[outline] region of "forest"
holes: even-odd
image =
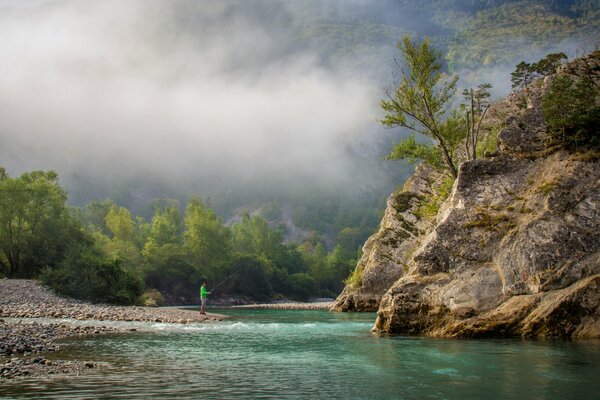
[[[38,278],[58,292],[82,299],[120,304],[147,304],[154,305],[191,303],[195,302],[200,282],[206,281],[209,288],[219,286],[213,295],[219,297],[235,296],[235,301],[263,301],[279,298],[302,300],[320,297],[333,297],[341,290],[343,282],[356,263],[362,238],[351,228],[338,233],[338,244],[328,253],[316,234],[301,243],[285,243],[279,230],[272,228],[262,217],[243,212],[239,221],[226,227],[205,201],[197,197],[191,198],[183,211],[176,200],[156,205],[152,218],[148,221],[109,200],[91,202],[82,208],[67,206],[67,193],[59,184],[58,175],[51,171],[32,171],[12,179],[0,168],[0,275],[12,278]]]

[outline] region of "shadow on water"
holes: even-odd
[[[172,398],[249,399],[253,398],[402,399],[523,399],[594,398],[600,389],[600,342],[594,341],[454,340],[373,335],[369,332],[375,314],[344,314],[316,311],[210,309],[232,317],[222,322],[184,325],[149,324],[141,332],[65,340],[63,349],[47,358],[102,361],[111,364],[107,369],[82,376],[59,376],[27,381],[3,381],[0,386],[0,398],[88,398],[92,397],[129,398]]]

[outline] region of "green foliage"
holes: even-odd
[[[232,226],[233,240],[233,248],[238,252],[243,253],[254,254],[265,257],[274,258],[279,251],[285,251],[281,243],[281,236],[278,232],[271,229],[266,221],[258,216],[251,217],[246,210],[242,215],[241,221]]]
[[[154,289],[148,289],[143,292],[139,299],[138,303],[143,306],[150,307],[155,307],[160,306],[164,304],[165,300],[162,294],[158,290]]]
[[[134,225],[131,214],[126,208],[113,205],[105,216],[105,224],[116,240],[125,241],[132,241],[134,237]]]
[[[66,192],[59,186],[57,173],[53,172],[36,171],[22,174],[19,178],[10,178],[2,168],[0,174],[0,269],[6,276],[30,278],[36,276],[44,265],[53,266],[57,264],[68,245],[79,240],[81,236],[81,227],[76,219],[71,216],[66,207]]]
[[[133,304],[141,293],[142,285],[138,277],[123,268],[118,259],[109,259],[103,251],[88,241],[73,245],[69,248],[64,259],[56,269],[46,268],[41,275],[42,282],[60,294],[95,302],[102,302],[118,304]]]
[[[83,222],[88,226],[95,230],[98,230],[104,234],[108,235],[110,232],[108,228],[105,223],[106,216],[115,204],[112,200],[107,199],[101,202],[95,201],[90,202],[86,205],[83,211]]]
[[[533,80],[535,76],[535,69],[532,64],[521,61],[516,66],[515,70],[511,74],[511,80],[513,88],[527,87]]]
[[[231,233],[229,229],[223,225],[219,217],[217,217],[211,209],[206,207],[199,198],[192,198],[189,202],[185,214],[185,220],[184,245],[192,258],[194,263],[207,272],[210,277],[214,277],[218,269],[223,267],[227,262],[230,256],[230,239]]]
[[[230,283],[230,290],[238,295],[245,296],[261,301],[265,301],[271,299],[274,293],[269,278],[269,269],[272,269],[267,260],[253,255],[236,255],[231,264],[230,271],[235,274]]]
[[[289,291],[293,299],[300,301],[306,301],[313,297],[317,290],[316,282],[314,278],[308,274],[304,273],[298,273],[290,275],[289,280]]]
[[[363,273],[364,269],[355,268],[344,282],[347,286],[348,285],[355,287],[359,287],[362,285]]]
[[[548,90],[542,98],[542,108],[549,131],[554,140],[567,148],[572,148],[600,145],[600,135],[599,131],[600,121],[600,90],[587,76],[575,82],[569,76],[558,75],[552,81]]]
[[[537,62],[535,63],[527,63],[522,61],[517,64],[515,71],[511,73],[512,88],[525,88],[536,78],[550,75],[555,73],[558,67],[568,58],[565,53],[559,52],[561,53],[552,53],[548,54]]]
[[[440,170],[444,168],[444,164],[441,151],[438,147],[432,144],[424,143],[417,143],[413,133],[410,137],[403,139],[400,143],[395,144],[391,152],[386,156],[386,160],[397,160],[404,159],[411,163],[415,163],[421,161],[425,162],[436,169]]]
[[[487,134],[483,136],[483,140],[478,143],[476,151],[478,157],[482,157],[488,154],[492,154],[497,152],[498,148],[498,136],[501,130],[501,126],[497,125],[489,128]]]
[[[558,44],[572,38],[574,43],[583,38],[592,38],[598,35],[598,19],[600,12],[597,3],[580,1],[572,2],[523,0],[519,1],[502,1],[486,4],[479,2],[478,11],[458,18],[453,14],[449,14],[447,18],[455,33],[449,40],[448,49],[448,61],[452,68],[468,67],[474,70],[501,65],[510,65],[532,54],[541,54],[554,50]]]
[[[323,295],[334,296],[342,289],[342,281],[356,261],[356,250],[370,233],[368,229],[347,227],[339,232],[340,244],[329,254],[320,237],[314,234],[303,246],[284,243],[280,232],[271,228],[264,218],[243,213],[241,220],[229,230],[213,211],[196,198],[190,199],[183,219],[177,206],[156,207],[151,223],[108,200],[90,203],[83,210],[65,207],[66,195],[58,184],[56,174],[39,172],[27,174],[13,180],[0,168],[0,186],[3,190],[1,216],[11,229],[22,228],[24,237],[12,244],[18,248],[24,265],[15,276],[38,276],[42,266],[44,282],[62,294],[92,301],[130,304],[136,301],[149,304],[169,303],[178,303],[197,299],[199,282],[207,279],[210,288],[223,280],[227,283],[218,288],[217,295],[243,296],[263,301],[275,295],[298,299],[306,299]],[[0,252],[1,274],[10,274],[8,255],[12,249],[6,235],[0,238],[0,243],[9,246]],[[35,224],[29,221],[37,221],[39,230],[27,230]],[[38,247],[31,247],[31,243],[43,243]],[[341,224],[348,220],[339,216]],[[80,223],[88,225],[85,230]],[[142,289],[147,291],[140,297]]]
[[[441,205],[448,197],[451,193],[454,181],[451,177],[445,177],[439,184],[434,187],[433,192],[427,199],[423,199],[420,206],[415,213],[418,216],[431,219],[436,217]]]
[[[206,279],[206,275],[198,266],[191,264],[188,260],[189,256],[182,246],[174,244],[165,244],[160,249],[160,251],[154,252],[146,258],[147,261],[144,276],[145,283],[147,287],[156,289],[172,302],[178,302],[189,299],[195,299],[198,295],[198,289],[202,280]]]
[[[541,60],[534,64],[535,72],[542,76],[547,76],[556,73],[557,69],[562,63],[568,59],[567,55],[562,52],[557,53],[552,53],[548,54]]]
[[[455,92],[458,77],[448,78],[442,72],[441,53],[430,46],[430,42],[427,37],[421,42],[413,41],[408,35],[404,35],[402,41],[398,43],[398,48],[403,58],[404,65],[397,65],[401,76],[400,81],[396,83],[394,89],[387,92],[387,98],[380,102],[381,108],[386,112],[381,124],[390,127],[404,127],[429,137],[434,140],[439,148],[443,162],[452,177],[456,177],[457,170],[453,156],[453,151],[457,142],[456,121],[446,118],[448,104]],[[400,146],[399,150],[407,151],[408,153],[399,152],[398,155],[406,154],[413,157],[417,150],[430,157],[434,156],[431,151],[415,144],[413,139],[412,147],[408,141],[405,146]]]
[[[170,244],[182,244],[183,240],[182,239],[183,221],[179,209],[176,207],[170,206],[164,209],[158,208],[154,214],[143,250],[143,254],[146,256],[158,251],[164,246]]]

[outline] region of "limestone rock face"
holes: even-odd
[[[499,152],[492,157],[465,162],[461,166],[451,193],[430,225],[422,220],[414,236],[406,236],[394,252],[382,241],[384,228],[393,229],[387,236],[402,234],[397,225],[391,225],[393,202],[389,203],[381,230],[365,245],[365,275],[370,283],[377,280],[369,275],[385,272],[381,285],[366,286],[366,278],[358,289],[347,288],[337,302],[345,305],[354,293],[372,294],[373,303],[379,302],[378,316],[373,330],[378,332],[453,337],[519,336],[544,337],[600,337],[600,161],[597,156],[588,157],[560,150],[547,151],[547,139],[540,99],[547,82],[539,82],[525,92],[525,106],[510,106],[510,98],[502,105],[509,113],[498,136]],[[600,82],[600,52],[562,68],[574,77],[592,71],[596,83]],[[393,278],[397,279],[380,299],[375,292]],[[392,258],[373,257],[383,251]]]
[[[386,210],[381,222],[379,231],[369,238],[363,247],[363,254],[356,267],[357,272],[360,276],[360,281],[348,284],[336,300],[332,310],[337,311],[376,311],[383,295],[394,283],[407,272],[411,254],[418,248],[424,233],[431,229],[432,222],[422,218],[415,214],[421,199],[431,195],[431,187],[442,178],[442,175],[424,166],[419,166],[401,190],[394,193],[388,198]]]

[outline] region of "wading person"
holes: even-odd
[[[211,293],[206,289],[206,282],[202,282],[200,289],[200,300],[201,302],[200,313],[205,315],[205,307],[207,299],[207,295]]]

